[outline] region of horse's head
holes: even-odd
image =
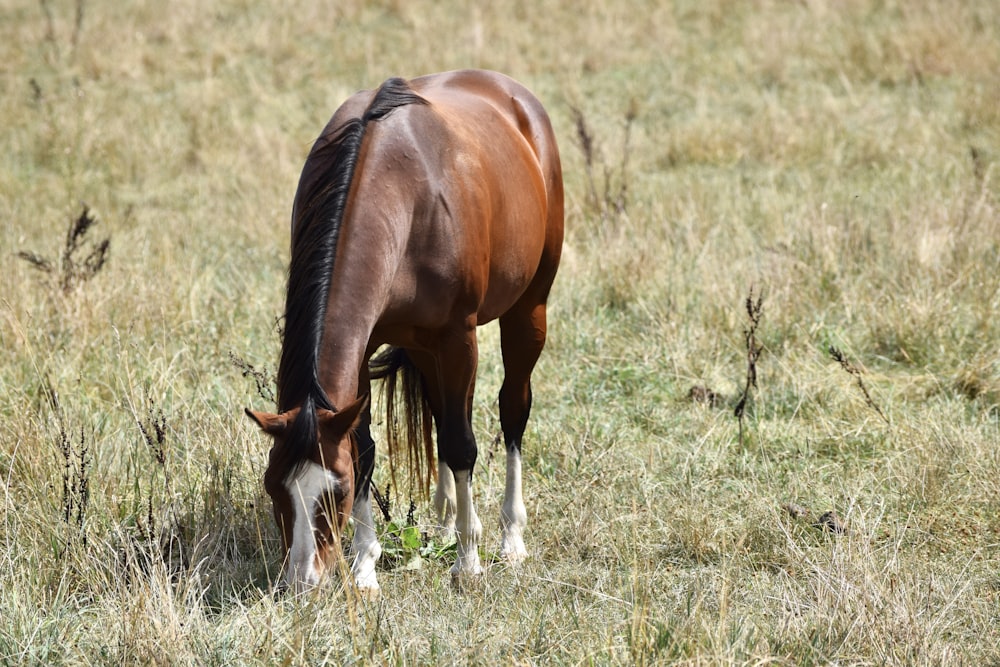
[[[297,408],[278,414],[257,412],[247,409],[246,414],[274,439],[264,477],[265,489],[272,499],[275,519],[281,533],[287,564],[284,582],[297,592],[316,585],[325,571],[339,554],[339,539],[353,508],[354,496],[356,447],[353,432],[367,403],[366,396],[336,412],[324,409],[315,409],[315,427],[307,427],[299,419],[309,419]],[[304,433],[314,433],[315,443],[294,442]]]

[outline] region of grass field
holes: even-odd
[[[298,10],[260,0],[152,3],[0,0],[0,252],[4,290],[0,295],[0,661],[6,664],[947,664],[1000,664],[1000,22],[997,2],[863,0],[584,2],[307,2]],[[292,194],[309,144],[346,95],[386,79],[460,67],[497,68],[528,84],[549,108],[563,152],[568,201],[565,258],[550,304],[550,340],[534,378],[535,408],[524,447],[529,561],[516,569],[497,562],[471,591],[451,590],[449,548],[422,534],[435,520],[427,503],[393,490],[379,600],[359,600],[337,580],[302,600],[273,596],[281,550],[261,481],[268,443],[241,414],[245,405],[267,410],[278,351]],[[475,481],[487,560],[496,551],[504,469],[495,396],[501,380],[497,330],[483,327],[475,422],[481,450]],[[759,355],[742,420],[733,415],[748,379],[748,343]],[[753,326],[746,301],[762,306]]]

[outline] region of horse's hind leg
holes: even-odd
[[[437,513],[442,539],[447,542],[451,541],[455,535],[456,513],[456,493],[455,478],[451,470],[445,462],[439,459],[438,464],[438,480],[434,500],[434,505]]]
[[[478,550],[482,527],[474,506],[472,494],[472,474],[478,452],[471,424],[471,411],[478,356],[475,322],[470,320],[464,326],[443,333],[436,346],[434,369],[420,368],[425,375],[433,372],[438,381],[428,382],[429,388],[436,387],[440,402],[435,412],[439,460],[445,463],[444,477],[453,474],[455,507],[455,530],[457,542],[457,559],[450,572],[456,581],[482,573]],[[417,360],[419,356],[414,358],[418,366],[425,364],[426,360]]]
[[[437,513],[442,541],[451,541],[455,536],[456,512],[456,491],[454,474],[439,454],[438,459],[438,480],[434,498],[434,505]],[[429,403],[436,423],[440,423],[442,419],[442,410],[441,401],[442,391],[438,378],[437,364],[433,355],[417,350],[408,350],[407,353],[412,362],[419,370],[424,378],[425,386],[425,397]]]
[[[522,440],[530,412],[532,399],[530,376],[544,346],[546,335],[546,307],[544,302],[525,306],[523,302],[500,318],[501,340],[505,375],[499,396],[500,417],[505,442],[507,466],[504,498],[500,518],[502,533],[501,556],[511,561],[520,560],[527,556],[523,534],[528,519],[522,495],[521,453]]]

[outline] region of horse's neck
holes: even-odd
[[[380,315],[375,304],[383,303],[378,294],[383,288],[378,282],[355,271],[343,276],[337,276],[332,285],[328,301],[318,357],[318,378],[322,387],[337,408],[356,399],[359,391],[359,376],[363,366],[367,364],[367,354],[372,333]],[[360,391],[367,391],[367,387],[361,387]]]
[[[362,342],[357,331],[346,335],[339,326],[331,327],[327,326],[320,345],[317,374],[320,384],[334,405],[338,409],[357,398],[359,386],[359,373],[361,366],[365,362],[364,355],[367,344],[367,335]]]

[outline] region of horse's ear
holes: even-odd
[[[279,435],[284,432],[288,425],[288,420],[285,414],[277,414],[253,411],[245,407],[245,414],[251,419],[266,433],[273,436]]]
[[[321,426],[339,434],[345,434],[352,430],[360,423],[362,412],[367,407],[370,397],[366,394],[337,412],[323,409],[316,410],[318,415]]]

